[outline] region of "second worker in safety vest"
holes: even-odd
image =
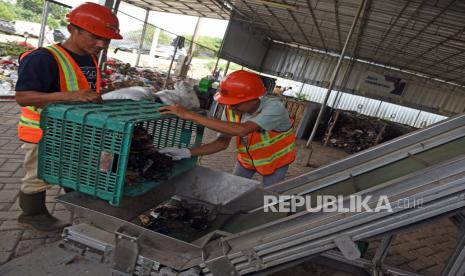
[[[40,127],[40,114],[43,107],[51,103],[72,101],[87,102],[101,102],[100,91],[100,75],[96,59],[99,52],[108,46],[111,39],[120,39],[118,18],[107,8],[93,3],[84,3],[73,9],[67,16],[70,37],[63,43],[49,46],[24,53],[20,58],[20,65],[18,71],[18,80],[16,86],[16,100],[22,111],[18,126],[18,138],[26,143],[21,147],[25,152],[24,166],[26,170],[26,174],[22,181],[19,196],[19,206],[23,211],[18,218],[18,222],[43,231],[60,229],[67,224],[50,215],[45,204],[46,190],[50,185],[37,178],[38,148],[38,143],[42,137],[42,131]]]
[[[181,106],[168,106],[158,109],[163,114],[174,114],[183,119],[190,120],[219,132],[217,139],[210,143],[192,149],[182,148],[166,148],[159,151],[170,156],[175,160],[195,156],[212,154],[226,149],[232,137],[236,137],[237,153],[237,161],[233,174],[243,177],[252,178],[254,174],[258,173],[263,176],[263,183],[265,187],[283,180],[290,164],[294,161],[296,152],[295,143],[295,136],[292,126],[292,122],[286,109],[279,99],[264,97],[266,89],[261,79],[257,74],[241,70],[229,74],[220,84],[219,90],[215,96],[217,102],[226,106],[221,120],[209,118],[187,110]]]

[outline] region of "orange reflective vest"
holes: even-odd
[[[45,47],[43,48],[49,50],[55,59],[58,66],[60,86],[60,92],[72,92],[90,88],[89,84],[85,76],[75,61],[63,47],[58,44]],[[42,109],[31,106],[21,107],[22,112],[18,126],[18,138],[26,142],[33,143],[38,143],[42,137],[42,131],[40,127],[40,114]],[[98,64],[96,58],[92,57],[97,72],[96,85],[96,92],[100,94],[100,73],[98,69]],[[34,50],[23,53],[20,57],[20,61],[26,56]]]
[[[295,160],[296,149],[295,144],[295,135],[292,127],[288,130],[283,132],[273,131],[255,131],[247,135],[247,145],[243,143],[241,137],[236,137],[237,149],[237,157],[238,161],[244,168],[256,171],[262,175],[269,175],[273,173],[278,169],[291,163]],[[227,120],[231,122],[241,123],[241,119],[239,115],[235,114],[227,105],[225,111]]]

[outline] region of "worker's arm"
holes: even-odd
[[[34,106],[40,109],[50,103],[63,102],[75,101],[82,102],[91,102],[100,103],[102,100],[99,94],[95,93],[90,89],[71,92],[59,92],[47,93],[36,91],[16,91],[15,98],[18,104],[22,106]]]
[[[227,148],[230,142],[231,137],[219,136],[216,140],[210,143],[194,148],[190,149],[186,148],[168,147],[159,150],[159,153],[164,154],[172,158],[172,160],[179,160],[192,157],[192,156],[196,156],[212,154],[223,150]]]
[[[190,120],[216,131],[229,135],[234,136],[238,136],[242,137],[252,132],[259,130],[260,126],[253,122],[249,121],[242,123],[237,123],[224,121],[216,119],[209,118],[193,112],[191,112],[179,105],[173,106],[167,106],[161,107],[158,111],[162,114],[172,114],[186,120]]]
[[[210,143],[194,148],[190,149],[191,154],[192,156],[196,156],[207,155],[219,152],[224,150],[228,147],[232,137],[220,136],[217,139]]]

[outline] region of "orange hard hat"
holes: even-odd
[[[217,102],[221,104],[232,105],[240,103],[259,98],[265,94],[266,89],[259,75],[254,73],[242,70],[234,72],[230,74],[220,83],[219,90],[215,95],[214,98]]]
[[[95,35],[108,39],[122,39],[122,37],[119,33],[119,22],[117,17],[111,10],[104,6],[95,3],[87,2],[76,7],[67,14],[66,17],[69,22],[70,23],[87,31]]]

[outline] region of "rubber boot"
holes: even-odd
[[[69,225],[69,223],[64,222],[52,216],[48,211],[45,204],[45,199],[46,191],[38,193],[32,194],[28,194],[21,192],[19,194],[19,205],[23,212],[19,215],[18,219],[18,223],[24,225],[29,226],[37,230],[42,231],[53,231],[60,230],[64,227]]]

